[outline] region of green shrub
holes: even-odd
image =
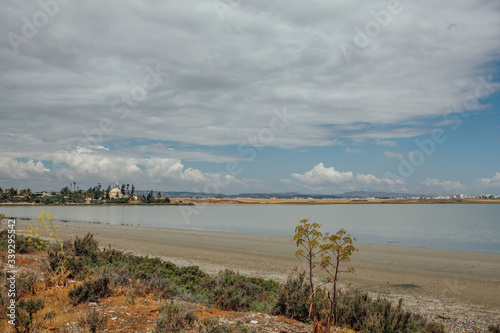
[[[34,253],[39,250],[37,248],[40,244],[40,238],[31,237],[31,241],[28,242],[28,238],[23,235],[16,234],[15,243],[16,249],[16,253],[21,254],[25,254]],[[0,231],[0,248],[5,251],[8,251],[8,231],[9,230],[5,229]],[[46,244],[44,243],[41,245],[43,250],[46,248]]]
[[[309,314],[311,289],[310,284],[304,283],[304,275],[302,274],[297,275],[293,274],[288,276],[286,284],[280,289],[277,301],[272,311],[275,314],[281,315],[304,322],[308,320]]]
[[[216,279],[215,284],[209,297],[213,305],[224,310],[233,310],[237,311],[254,310],[265,308],[265,302],[269,302],[273,299],[279,284],[271,280],[265,280],[261,278],[249,277],[238,274],[228,270],[226,270],[219,273]]]
[[[196,316],[192,310],[186,308],[181,304],[170,301],[165,304],[159,311],[159,316],[157,320],[155,328],[153,332],[157,333],[170,332],[184,332],[184,329],[192,327],[196,320]]]
[[[310,284],[305,282],[305,274],[292,273],[288,277],[286,284],[282,285],[278,294],[277,301],[272,311],[273,314],[281,315],[304,322],[310,322],[311,320],[309,312],[311,308],[311,289]],[[316,295],[315,299],[316,303],[316,313],[318,318],[325,319],[328,313],[329,307],[328,301],[324,292],[321,288],[316,289]]]
[[[135,278],[129,269],[124,267],[118,266],[102,266],[94,269],[95,277],[100,278],[108,277],[110,286],[113,290],[117,287],[127,287],[132,285]]]
[[[37,300],[29,299],[24,299],[26,300],[21,300],[17,302],[16,310],[15,327],[16,332],[28,332],[32,331],[33,321],[33,315],[37,312],[44,308],[45,305],[42,299],[35,299]]]
[[[407,332],[424,332],[424,326],[409,312],[402,310],[402,300],[400,300],[397,306],[393,306],[388,300],[379,298],[374,300],[368,297],[367,293],[360,292],[359,290],[349,290],[340,294],[338,306],[338,313],[337,324],[340,326],[362,331],[367,332],[386,332],[390,333]]]
[[[69,291],[68,295],[70,299],[72,304],[76,306],[81,303],[87,301],[92,302],[96,302],[100,298],[107,296],[111,294],[109,287],[109,279],[106,277],[94,281],[90,281],[84,282],[84,284]]]
[[[146,294],[154,293],[157,298],[166,298],[174,296],[178,293],[177,287],[173,285],[171,281],[161,276],[153,276],[141,282],[143,289]]]
[[[29,274],[27,275],[23,273],[22,272],[20,276],[16,278],[16,284],[17,298],[21,298],[30,295],[35,295],[35,287],[37,280],[36,276]]]
[[[59,251],[48,251],[47,254],[47,259],[49,268],[51,272],[58,272],[61,268],[61,264],[65,258],[65,256]]]
[[[79,238],[77,235],[74,244],[74,250],[76,255],[79,256],[89,256],[95,254],[95,253],[98,249],[98,242],[94,239],[94,235],[89,232],[89,233],[82,238]]]

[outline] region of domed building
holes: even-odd
[[[110,190],[109,195],[110,199],[122,198],[123,196],[123,195],[119,187],[119,182],[117,179],[116,183],[116,187]]]

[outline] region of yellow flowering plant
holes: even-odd
[[[51,237],[51,238],[55,236],[55,238],[57,242],[60,246],[62,254],[64,255],[63,243],[59,237],[57,230],[58,228],[59,230],[59,225],[55,225],[54,223],[57,219],[57,216],[52,217],[52,213],[50,210],[48,213],[44,210],[43,209],[42,213],[38,214],[38,219],[43,227],[45,228],[43,229],[50,229],[49,237]]]
[[[32,244],[32,246],[39,250],[42,250],[45,246],[44,242],[39,238],[40,236],[39,231],[39,227],[33,226],[35,225],[30,224],[26,230],[27,242]]]
[[[55,238],[56,242],[59,244],[61,251],[60,255],[58,255],[59,259],[59,264],[53,271],[54,275],[50,279],[54,284],[59,285],[66,285],[67,277],[69,273],[67,269],[69,262],[65,257],[63,243],[58,234],[59,225],[56,225],[55,222],[57,220],[57,216],[53,217],[51,211],[47,212],[43,209],[42,213],[38,214],[38,219],[43,229],[50,231],[49,236],[51,238]],[[43,240],[39,240],[39,233],[40,227],[30,225],[26,230],[28,238],[28,242],[36,241],[38,244],[37,248],[40,250],[45,246]]]

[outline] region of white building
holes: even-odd
[[[109,195],[109,196],[111,199],[122,198],[123,196],[123,195],[119,187],[119,182],[117,179],[116,183],[116,187],[110,190]]]

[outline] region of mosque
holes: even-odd
[[[119,182],[117,179],[116,183],[116,187],[110,190],[109,195],[109,196],[111,199],[122,198],[123,196],[123,195],[119,187]]]

